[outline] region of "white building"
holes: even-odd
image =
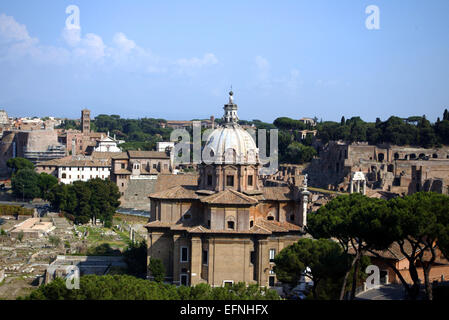
[[[110,160],[102,159],[97,159],[93,160],[72,160],[58,166],[58,180],[65,184],[71,184],[76,181],[87,181],[91,179],[99,178],[103,180],[109,179],[110,174],[111,164]]]
[[[117,146],[120,142],[116,140],[116,139],[109,136],[109,133],[108,136],[104,137],[97,141],[97,145],[94,149],[95,152],[121,152],[121,149]]]
[[[0,125],[4,125],[9,123],[9,120],[7,112],[4,110],[0,110]]]
[[[157,142],[156,149],[159,152],[166,152],[168,147],[169,148],[174,149],[175,143],[173,142]]]

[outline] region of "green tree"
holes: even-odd
[[[226,288],[221,287],[213,288],[206,284],[202,284],[195,287],[176,286],[137,278],[127,275],[109,275],[103,276],[87,275],[80,278],[80,290],[71,290],[67,289],[64,279],[58,277],[50,283],[39,287],[27,296],[20,299],[33,300],[199,300],[279,300],[279,297],[275,291],[251,285],[247,286],[243,283],[239,283]]]
[[[40,191],[38,183],[39,176],[33,169],[25,168],[20,170],[14,174],[11,180],[11,185],[14,196],[18,197],[25,199],[33,199],[40,196]]]
[[[40,192],[40,197],[43,199],[47,200],[49,196],[49,190],[53,188],[54,186],[58,184],[58,180],[55,176],[47,174],[48,173],[41,173],[38,178],[38,185]]]
[[[310,239],[301,239],[296,243],[282,250],[275,258],[275,265],[274,269],[278,278],[282,282],[289,283],[293,285],[297,284],[303,274],[308,277],[313,281],[312,291],[314,299],[318,299],[317,287],[324,279],[338,278],[344,275],[349,266],[349,256],[343,252],[340,246],[335,242],[331,240],[325,239],[314,240]]]
[[[68,213],[75,217],[75,222],[83,224],[88,223],[91,219],[94,223],[98,219],[102,221],[106,227],[112,226],[112,218],[120,204],[120,194],[116,185],[111,180],[104,180],[97,178],[87,182],[77,181],[70,185],[59,184],[51,188],[49,194],[48,199],[55,210]]]
[[[165,278],[165,269],[163,264],[161,260],[160,259],[150,258],[150,262],[148,268],[151,274],[156,282],[163,282]]]
[[[377,235],[382,243],[373,247],[377,249],[383,245],[386,246],[391,242],[389,237],[386,238],[382,236],[387,233],[385,228],[378,228],[373,231],[373,226],[378,226],[374,218],[370,220],[366,218],[378,214],[388,214],[388,209],[386,201],[379,199],[369,198],[357,193],[349,195],[343,195],[334,199],[321,208],[316,212],[309,215],[307,229],[310,234],[315,238],[332,238],[337,239],[345,253],[349,253],[350,247],[354,251],[351,266],[347,271],[343,280],[340,295],[340,299],[344,299],[344,293],[351,270],[354,269],[352,276],[352,284],[351,299],[355,298],[355,292],[357,281],[359,277],[360,262],[365,252],[371,247],[364,245],[367,237],[377,233]]]
[[[24,158],[16,157],[18,158],[12,158],[7,161],[7,167],[13,170],[13,172],[16,172],[22,169],[34,169],[34,166],[32,162]]]
[[[128,273],[134,276],[139,277],[145,278],[146,274],[147,256],[147,245],[145,241],[138,243],[132,243],[123,254],[125,259],[125,261],[128,267]],[[160,279],[156,280],[157,282]]]
[[[289,163],[296,164],[301,164],[306,162],[310,162],[317,153],[316,152],[315,148],[308,146],[306,146],[296,141],[291,142],[287,148],[287,150],[285,156],[285,161],[286,159]]]

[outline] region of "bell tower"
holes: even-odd
[[[90,110],[86,109],[84,109],[83,111],[82,109],[81,115],[82,133],[86,133],[86,134],[90,133]]]
[[[232,124],[238,124],[239,119],[237,113],[238,105],[234,104],[234,100],[233,96],[234,94],[232,90],[229,93],[229,100],[228,104],[224,105],[224,109],[225,113],[224,112],[223,120],[225,121],[225,125]]]

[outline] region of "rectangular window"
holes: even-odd
[[[186,274],[181,274],[180,277],[180,284],[183,286],[188,286],[188,275]]]
[[[232,280],[224,280],[223,282],[223,286],[226,287],[232,287],[232,286],[234,283],[234,281]]]
[[[188,262],[188,247],[181,247],[180,262]]]
[[[248,186],[253,186],[253,175],[249,175],[248,178]]]
[[[255,264],[256,259],[255,252],[256,251],[251,251],[250,254],[250,260],[251,264]]]
[[[269,256],[270,262],[274,262],[275,256],[276,254],[276,250],[274,249],[270,249],[269,254]]]
[[[275,276],[269,276],[269,285],[270,287],[274,287],[275,285]]]
[[[212,185],[212,175],[209,174],[207,177],[207,185],[210,186]]]
[[[208,250],[203,250],[202,259],[203,266],[204,265],[208,265]]]
[[[234,176],[232,175],[228,175],[226,178],[226,185],[229,186],[234,186]]]

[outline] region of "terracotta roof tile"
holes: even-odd
[[[196,193],[196,187],[194,186],[181,186],[179,185],[165,190],[153,193],[149,195],[150,198],[159,199],[173,199],[184,200],[199,199],[199,197]]]
[[[252,196],[258,200],[268,200],[285,201],[289,201],[294,200],[294,196],[293,193],[289,187],[266,187],[262,188],[262,190],[263,194],[259,195]]]
[[[297,231],[301,231],[302,229],[301,227],[294,224],[288,222],[268,221],[264,219],[258,219],[255,225],[267,230],[271,232],[282,232]]]
[[[148,151],[130,151],[132,150],[128,151],[129,158],[150,158],[155,159],[153,158],[160,159],[170,159],[170,157],[166,152]]]
[[[227,189],[227,190],[219,192],[215,194],[201,198],[201,202],[212,204],[226,204],[247,205],[251,205],[259,203],[254,197],[250,197],[241,193],[231,189]]]
[[[157,182],[155,188],[155,192],[166,190],[175,186],[197,186],[198,182],[198,174],[180,174],[176,175],[170,174],[159,174]]]

